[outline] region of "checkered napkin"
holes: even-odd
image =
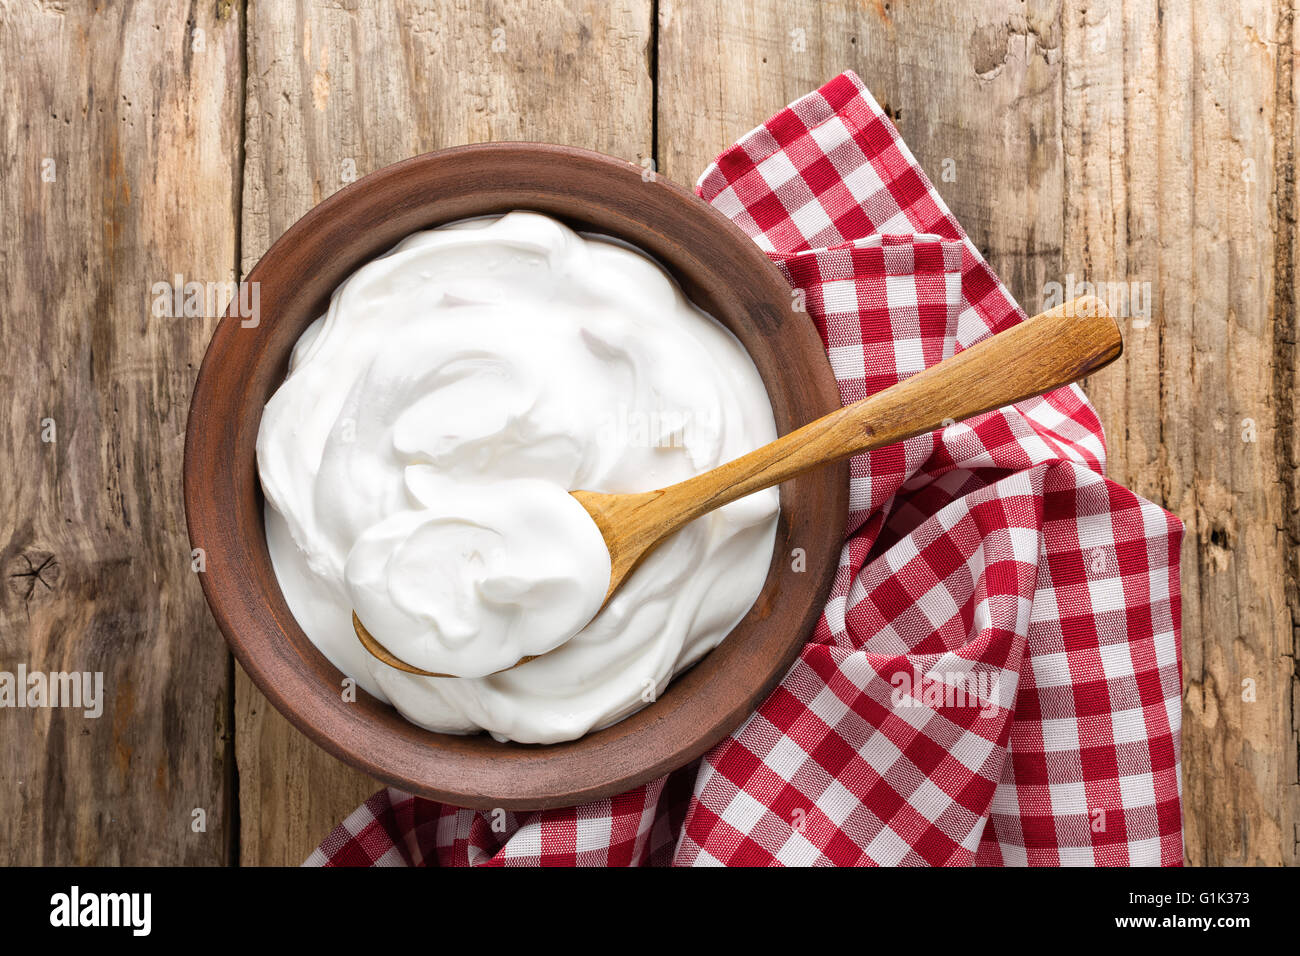
[[[539,812],[483,813],[446,806],[390,789],[377,793],[323,841],[308,865],[592,864],[980,864],[1181,864],[1179,520],[1104,476],[1105,449],[1099,420],[1080,389],[1071,387],[852,459],[850,516],[836,580],[820,624],[783,681],[740,728],[696,763],[632,792],[585,806]],[[953,217],[859,77],[847,72],[782,111],[722,154],[701,178],[697,192],[739,225],[777,263],[822,336],[845,404],[872,394],[1025,318]]]

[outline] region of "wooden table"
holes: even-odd
[[[1300,623],[1296,318],[1295,27],[1292,5],[1273,0],[1238,6],[1179,1],[868,0],[616,0],[362,3],[352,0],[112,4],[0,3],[0,170],[0,302],[4,451],[12,466],[0,488],[6,585],[0,595],[0,670],[103,670],[107,703],[99,720],[53,709],[0,711],[0,863],[295,863],[376,785],[318,751],[272,710],[232,662],[201,597],[184,528],[179,475],[188,395],[215,318],[161,315],[156,283],[231,281],[301,214],[354,177],[415,153],[482,139],[546,139],[655,163],[665,176],[690,184],[714,153],[793,98],[849,67],[865,79],[975,241],[1031,313],[1052,294],[1051,282],[1133,282],[1150,294],[1149,318],[1128,322],[1126,358],[1088,385],[1106,423],[1113,475],[1184,519],[1184,782],[1187,858],[1193,864],[1293,864],[1300,855],[1296,627]]]

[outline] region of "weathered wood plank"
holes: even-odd
[[[124,6],[0,4],[0,97],[10,106],[0,127],[0,218],[8,225],[0,239],[0,379],[4,379],[3,447],[12,480],[0,483],[0,561],[7,579],[0,593],[0,670],[103,672],[103,716],[86,719],[83,709],[0,709],[0,864],[219,864],[229,859],[229,655],[206,609],[191,563],[182,509],[180,464],[189,391],[216,317],[170,317],[153,313],[153,283],[233,279],[236,246],[235,165],[239,148],[240,29],[230,3],[190,11],[157,1]],[[196,808],[205,812],[203,833],[192,828]]]
[[[599,150],[637,162],[651,152],[650,0],[564,2],[535,0],[500,6],[429,1],[376,6],[310,2],[299,5],[257,4],[250,10],[246,155],[243,207],[243,268],[248,270],[273,239],[309,208],[353,177],[420,152],[467,142],[513,139],[555,141]],[[296,732],[266,702],[241,672],[237,682],[237,742],[241,803],[241,861],[256,864],[301,863],[320,838],[377,785],[335,761]]]
[[[1135,284],[1152,299],[1149,317],[1130,304],[1125,362],[1089,385],[1107,427],[1115,477],[1183,517],[1189,531],[1183,554],[1185,697],[1184,773],[1187,858],[1193,864],[1226,865],[1295,863],[1298,802],[1293,684],[1295,593],[1288,594],[1288,570],[1296,565],[1296,502],[1278,476],[1294,475],[1294,436],[1280,433],[1280,411],[1291,417],[1296,356],[1292,317],[1289,341],[1279,339],[1275,258],[1289,262],[1295,196],[1288,139],[1294,137],[1289,48],[1293,42],[1289,7],[1272,1],[1241,6],[1129,1],[1068,7],[1064,16],[1066,189],[1064,271],[1094,282]],[[1288,275],[1281,300],[1294,314]]]

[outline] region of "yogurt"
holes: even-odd
[[[567,741],[620,720],[652,702],[674,676],[716,646],[753,605],[771,563],[778,509],[777,489],[756,493],[696,520],[660,544],[603,608],[611,562],[598,528],[568,491],[639,492],[670,485],[731,460],[777,437],[771,407],[754,364],[733,334],[689,302],[668,274],[645,254],[613,240],[581,235],[540,213],[516,212],[416,233],[348,278],[294,347],[288,376],[263,410],[257,447],[270,557],[288,605],[309,639],[349,678],[423,728],[448,733],[488,732],[498,739],[532,743]],[[352,612],[399,659],[447,677],[422,677],[387,667],[363,650],[351,625]]]

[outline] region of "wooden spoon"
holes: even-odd
[[[661,541],[691,521],[737,499],[788,480],[821,465],[909,438],[1076,382],[1120,357],[1123,341],[1117,324],[1102,301],[1087,295],[1020,323],[876,394],[839,409],[737,459],[669,487],[644,493],[610,494],[578,490],[571,492],[593,518],[609,549],[612,568],[606,603],[630,574]],[[420,670],[393,656],[368,632],[353,613],[354,630],[368,651],[387,665],[426,676],[448,676]]]

